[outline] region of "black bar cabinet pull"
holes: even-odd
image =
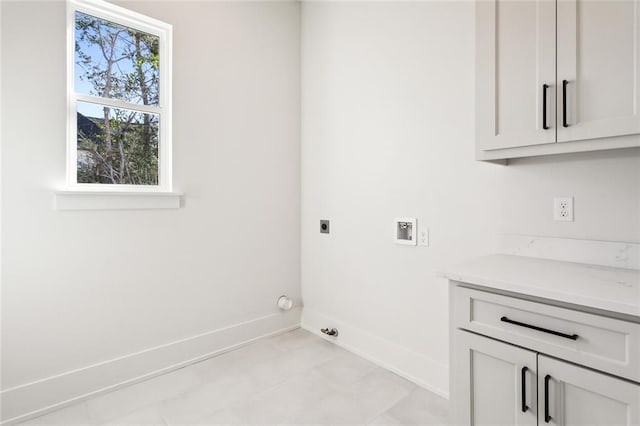
[[[547,124],[547,90],[548,92],[549,85],[545,84],[543,84],[543,115],[542,119],[543,123],[543,129],[546,130],[550,128]]]
[[[528,371],[528,367],[524,366],[521,370],[521,400],[522,398],[521,405],[521,410],[522,412],[526,412],[529,408],[526,404],[526,372]]]
[[[568,81],[563,79],[562,84],[562,92],[563,104],[562,108],[563,124],[562,124],[565,128],[569,127],[569,125],[567,121],[567,89]]]
[[[544,394],[545,392],[544,401],[544,419],[545,423],[549,423],[552,418],[549,414],[549,382],[551,378],[551,376],[550,375],[546,375],[544,379]]]
[[[568,334],[548,329],[516,321],[510,319],[503,315],[499,321],[505,322],[527,328],[547,333],[569,339],[576,341],[580,337],[576,334]]]

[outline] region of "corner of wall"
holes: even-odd
[[[4,425],[18,423],[64,407],[91,397],[164,374],[248,344],[260,338],[285,332],[300,327],[301,313],[299,307],[287,312],[276,313],[218,329],[106,361],[0,391],[2,409],[0,424]]]
[[[339,337],[332,341],[339,346],[403,377],[432,392],[445,398],[449,398],[449,367],[397,343],[390,341],[358,327],[309,308],[305,308],[302,317],[302,328],[326,339],[326,336],[318,330],[327,326],[336,327],[339,331]]]

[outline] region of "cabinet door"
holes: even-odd
[[[537,425],[536,390],[536,353],[465,331],[457,330],[454,333],[454,343],[453,347],[455,360],[452,386],[454,403],[452,411],[455,425],[494,426],[533,426]]]
[[[558,90],[557,120],[559,142],[634,134],[640,133],[640,0],[558,0],[557,80]]]
[[[538,362],[538,387],[540,398],[538,409],[539,425],[584,426],[640,426],[640,385],[568,363],[539,355]]]
[[[476,2],[476,78],[476,121],[477,143],[479,149],[488,150],[556,142],[555,120],[556,92],[555,36],[556,10],[555,1],[543,0],[488,0]],[[546,110],[546,124],[543,116]],[[546,109],[542,99],[546,99]]]

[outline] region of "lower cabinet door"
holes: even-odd
[[[538,409],[539,425],[588,426],[640,426],[640,385],[601,373],[541,355],[538,356],[538,378],[539,400]]]
[[[520,425],[533,426],[537,425],[536,360],[536,353],[465,331],[456,330],[453,337],[454,363],[452,390],[453,394],[453,424],[468,426],[509,426]]]

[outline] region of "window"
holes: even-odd
[[[92,191],[171,191],[171,26],[164,23],[99,0],[69,0],[68,7],[68,100],[67,182],[70,188]]]

